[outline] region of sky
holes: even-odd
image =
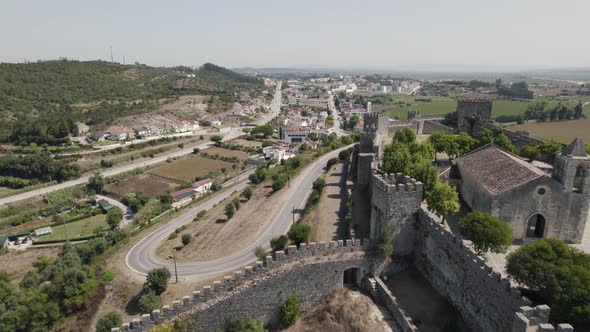
[[[371,68],[377,69],[414,68],[515,68],[556,67],[563,68],[590,67],[590,0],[361,0],[319,0],[275,1],[249,0],[229,1],[219,0],[199,1],[102,0],[98,1],[74,0],[1,0],[0,8],[0,62],[17,62],[53,59],[64,57],[81,60],[110,59],[110,45],[116,62],[138,62],[156,66],[199,65],[209,62],[228,67]]]

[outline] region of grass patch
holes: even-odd
[[[74,222],[68,223],[65,226],[59,225],[52,227],[52,234],[38,238],[42,241],[61,240],[66,240],[66,232],[67,234],[67,239],[72,240],[74,239],[93,235],[97,231],[101,231],[109,228],[106,219],[106,215],[101,214]]]

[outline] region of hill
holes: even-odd
[[[0,64],[0,141],[15,140],[25,131],[27,136],[32,132],[56,133],[64,130],[68,131],[74,121],[81,121],[94,125],[108,122],[122,116],[142,114],[158,107],[161,100],[187,94],[200,94],[216,96],[223,102],[233,102],[234,93],[241,90],[262,87],[262,82],[255,78],[239,74],[212,64],[206,64],[197,70],[186,67],[164,68],[152,67],[144,65],[125,65],[100,61],[88,61],[56,60],[21,64]]]

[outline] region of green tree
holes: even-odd
[[[268,125],[260,125],[255,127],[251,130],[251,134],[254,135],[260,135],[264,137],[265,138],[269,136],[272,136],[274,130],[272,126]]]
[[[431,191],[427,194],[426,199],[428,205],[428,209],[433,212],[440,217],[442,217],[443,223],[444,223],[446,215],[458,212],[460,208],[458,197],[458,195],[455,189],[445,182],[437,182]]]
[[[95,173],[92,177],[89,178],[88,186],[87,184],[88,189],[93,190],[97,193],[102,193],[103,190],[105,185],[104,177],[99,173]]]
[[[280,236],[272,238],[270,241],[270,245],[272,250],[274,251],[278,251],[283,250],[286,248],[288,241],[288,237],[284,235],[280,235]]]
[[[403,127],[402,129],[397,131],[394,136],[394,141],[395,141],[406,144],[415,143],[416,141],[416,136],[413,130],[408,127]]]
[[[166,290],[168,282],[171,276],[170,271],[166,268],[155,268],[148,272],[144,286],[145,288],[153,291],[156,295],[160,295]]]
[[[590,328],[590,255],[586,254],[579,250],[569,246],[559,239],[541,239],[522,246],[508,255],[506,272],[519,283],[525,286],[545,303],[551,307],[551,321],[570,322],[579,330]]]
[[[166,194],[162,194],[159,198],[161,203],[167,206],[171,205],[173,201],[173,199],[171,195],[167,193]]]
[[[160,308],[160,297],[156,295],[154,291],[150,290],[148,290],[143,293],[138,302],[138,307],[141,313],[150,313],[154,310]]]
[[[96,332],[110,332],[112,328],[116,327],[120,327],[122,323],[122,317],[117,311],[111,310],[101,314],[97,321],[96,328]]]
[[[218,144],[219,143],[223,140],[223,137],[220,135],[214,135],[212,136],[211,136],[210,140],[213,142]]]
[[[469,213],[461,219],[459,224],[461,233],[473,242],[475,251],[480,255],[486,252],[491,251],[495,253],[505,253],[512,241],[512,230],[507,224],[491,216],[490,214],[476,210]]]
[[[255,255],[259,261],[266,263],[266,258],[268,254],[267,250],[260,246],[257,246],[255,249]]]
[[[408,145],[402,143],[397,141],[395,141],[385,146],[383,157],[383,170],[387,173],[393,174],[401,172],[405,174],[409,174],[412,167],[412,156]]]
[[[290,326],[294,324],[299,318],[300,313],[301,309],[301,305],[298,299],[295,295],[291,295],[279,306],[279,319],[281,323],[285,326]]]
[[[234,216],[235,212],[235,208],[234,204],[230,202],[231,203],[226,204],[225,209],[225,213],[228,219],[228,220],[232,218]]]
[[[433,133],[432,133],[428,140],[430,142],[434,149],[436,153],[441,153],[445,151],[445,141],[447,134],[441,131],[437,131]],[[436,154],[435,156],[435,161],[436,159]]]
[[[184,233],[181,237],[182,244],[185,246],[192,242],[192,238],[194,238],[190,235],[192,234]]]
[[[121,209],[117,208],[118,207],[114,207],[108,211],[107,215],[106,220],[112,230],[118,227],[123,217],[123,213],[122,213]]]
[[[298,223],[296,223],[291,226],[288,232],[288,237],[294,244],[298,246],[302,243],[306,243],[308,239],[310,232],[310,226],[306,224]]]
[[[225,331],[228,332],[267,332],[266,328],[265,330],[263,320],[251,317],[240,316],[232,319],[229,321],[227,327]]]
[[[241,195],[243,197],[247,200],[251,200],[250,199],[252,196],[253,192],[251,186],[247,186],[243,191]]]
[[[272,188],[275,192],[283,188],[287,184],[288,180],[289,179],[287,175],[283,174],[278,174],[274,176],[273,175],[273,179]]]

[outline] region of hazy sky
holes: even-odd
[[[115,60],[121,62],[124,55],[128,63],[136,61],[152,65],[199,65],[208,61],[228,67],[282,67],[305,66],[340,68],[375,68],[390,69],[406,65],[492,66],[497,67],[515,66],[590,67],[590,0],[366,0],[352,1],[346,0],[324,1],[320,0],[272,1],[242,0],[174,1],[122,0],[76,1],[54,0],[1,0],[0,5],[0,62],[17,62],[64,57],[80,59],[110,59],[109,45],[113,46]]]

